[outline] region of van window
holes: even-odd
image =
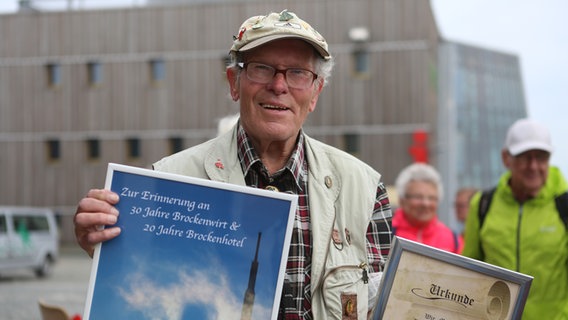
[[[44,231],[49,232],[49,227],[48,222],[46,217],[42,216],[14,216],[14,230],[39,231]]]
[[[6,233],[7,231],[7,229],[6,216],[2,215],[0,215],[0,234],[2,233]]]

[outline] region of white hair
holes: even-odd
[[[401,171],[398,176],[395,183],[397,192],[400,198],[405,198],[406,190],[409,183],[415,181],[428,182],[433,184],[436,186],[438,193],[438,198],[441,202],[443,195],[443,186],[440,175],[434,167],[430,165],[423,163],[415,163],[408,166]]]

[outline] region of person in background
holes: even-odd
[[[457,233],[464,238],[464,233],[465,223],[468,213],[469,213],[470,201],[473,196],[479,190],[475,188],[465,187],[461,188],[456,192],[454,200],[454,208],[456,219],[457,219],[458,227]]]
[[[454,253],[460,253],[463,246],[463,240],[447,226],[438,220],[437,212],[439,203],[443,195],[443,189],[440,176],[436,169],[430,165],[422,163],[414,163],[403,169],[399,174],[395,183],[399,199],[399,207],[395,212],[392,222],[393,234],[400,237]]]
[[[237,31],[229,52],[232,61],[226,70],[230,94],[233,100],[239,103],[240,118],[230,131],[204,143],[162,159],[152,165],[156,170],[247,186],[297,194],[299,198],[280,305],[278,319],[366,319],[376,300],[381,273],[390,249],[390,232],[387,221],[391,215],[388,197],[379,173],[353,156],[313,139],[305,134],[302,127],[309,114],[315,110],[318,98],[331,72],[333,61],[324,37],[294,13],[286,11],[251,17],[244,22]],[[107,190],[93,189],[79,203],[74,220],[76,238],[81,247],[92,256],[95,244],[117,237],[121,231],[116,225],[118,213],[114,206],[119,200],[118,195]]]
[[[473,198],[466,223],[463,255],[534,277],[523,313],[523,319],[568,319],[568,233],[557,208],[555,198],[568,190],[568,184],[558,168],[549,165],[550,156],[553,150],[550,135],[545,126],[531,119],[519,119],[508,130],[501,154],[503,163],[507,170],[498,181],[484,218],[481,223],[479,212],[481,194],[476,194]]]

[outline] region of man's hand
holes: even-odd
[[[119,200],[118,195],[110,190],[98,189],[91,189],[88,193],[86,197],[80,200],[74,217],[75,235],[78,243],[92,258],[94,253],[94,248],[96,244],[112,239],[119,235],[121,231],[119,227],[106,227],[114,225],[117,221],[119,212],[114,206]]]

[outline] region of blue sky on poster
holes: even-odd
[[[518,55],[520,59],[527,105],[529,116],[549,126],[555,148],[551,163],[560,167],[564,173],[568,175],[568,146],[562,144],[563,137],[568,131],[565,127],[568,115],[568,20],[565,16],[568,11],[568,0],[543,0],[539,1],[515,0],[431,0],[433,11],[440,31],[443,37],[449,40]],[[126,6],[143,6],[146,0],[72,0],[74,8],[87,8],[94,5],[107,7]],[[0,0],[0,12],[14,12],[17,8],[17,0]],[[45,7],[66,7],[70,1],[58,0],[38,0]]]

